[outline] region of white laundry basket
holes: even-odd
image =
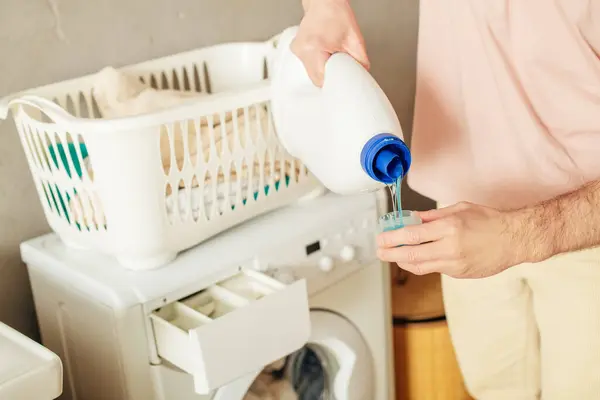
[[[322,191],[322,186],[299,160],[293,159],[280,145],[271,122],[268,71],[277,38],[266,42],[222,44],[121,68],[153,88],[206,93],[184,103],[155,112],[119,118],[102,118],[92,90],[93,75],[25,91],[0,100],[0,118],[5,119],[11,109],[48,223],[67,245],[98,250],[114,255],[124,267],[137,270],[160,267],[175,258],[178,253],[248,219]]]

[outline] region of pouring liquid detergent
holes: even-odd
[[[280,35],[271,68],[273,122],[281,143],[291,155],[303,161],[309,170],[331,191],[338,194],[349,194],[374,191],[388,186],[392,193],[394,211],[382,217],[380,224],[383,230],[397,229],[403,226],[406,218],[413,214],[401,211],[401,183],[411,164],[410,150],[404,141],[401,127],[394,109],[381,88],[365,68],[347,53],[334,53],[326,63],[322,88],[316,87],[310,79],[302,62],[290,49],[290,44],[296,35],[297,27],[290,27]]]

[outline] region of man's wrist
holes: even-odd
[[[507,212],[508,228],[514,250],[513,257],[514,257],[513,264],[540,262],[549,258],[558,252],[556,240],[559,229],[558,225],[560,220],[556,218],[558,212],[552,209],[556,204],[546,204],[543,206],[535,206]]]

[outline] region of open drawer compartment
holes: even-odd
[[[169,304],[150,315],[159,356],[187,372],[193,375],[196,393],[205,394],[244,375],[261,369],[266,365],[299,349],[307,342],[310,334],[309,306],[305,280],[300,280],[287,286],[263,274],[252,271],[244,271],[182,300]]]

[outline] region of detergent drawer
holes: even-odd
[[[159,356],[192,375],[196,393],[205,394],[219,387],[301,348],[309,338],[310,332],[309,305],[305,280],[299,280],[287,286],[263,274],[252,271],[243,271],[231,277],[182,300],[167,305],[156,311],[150,316],[154,332],[154,336]]]

